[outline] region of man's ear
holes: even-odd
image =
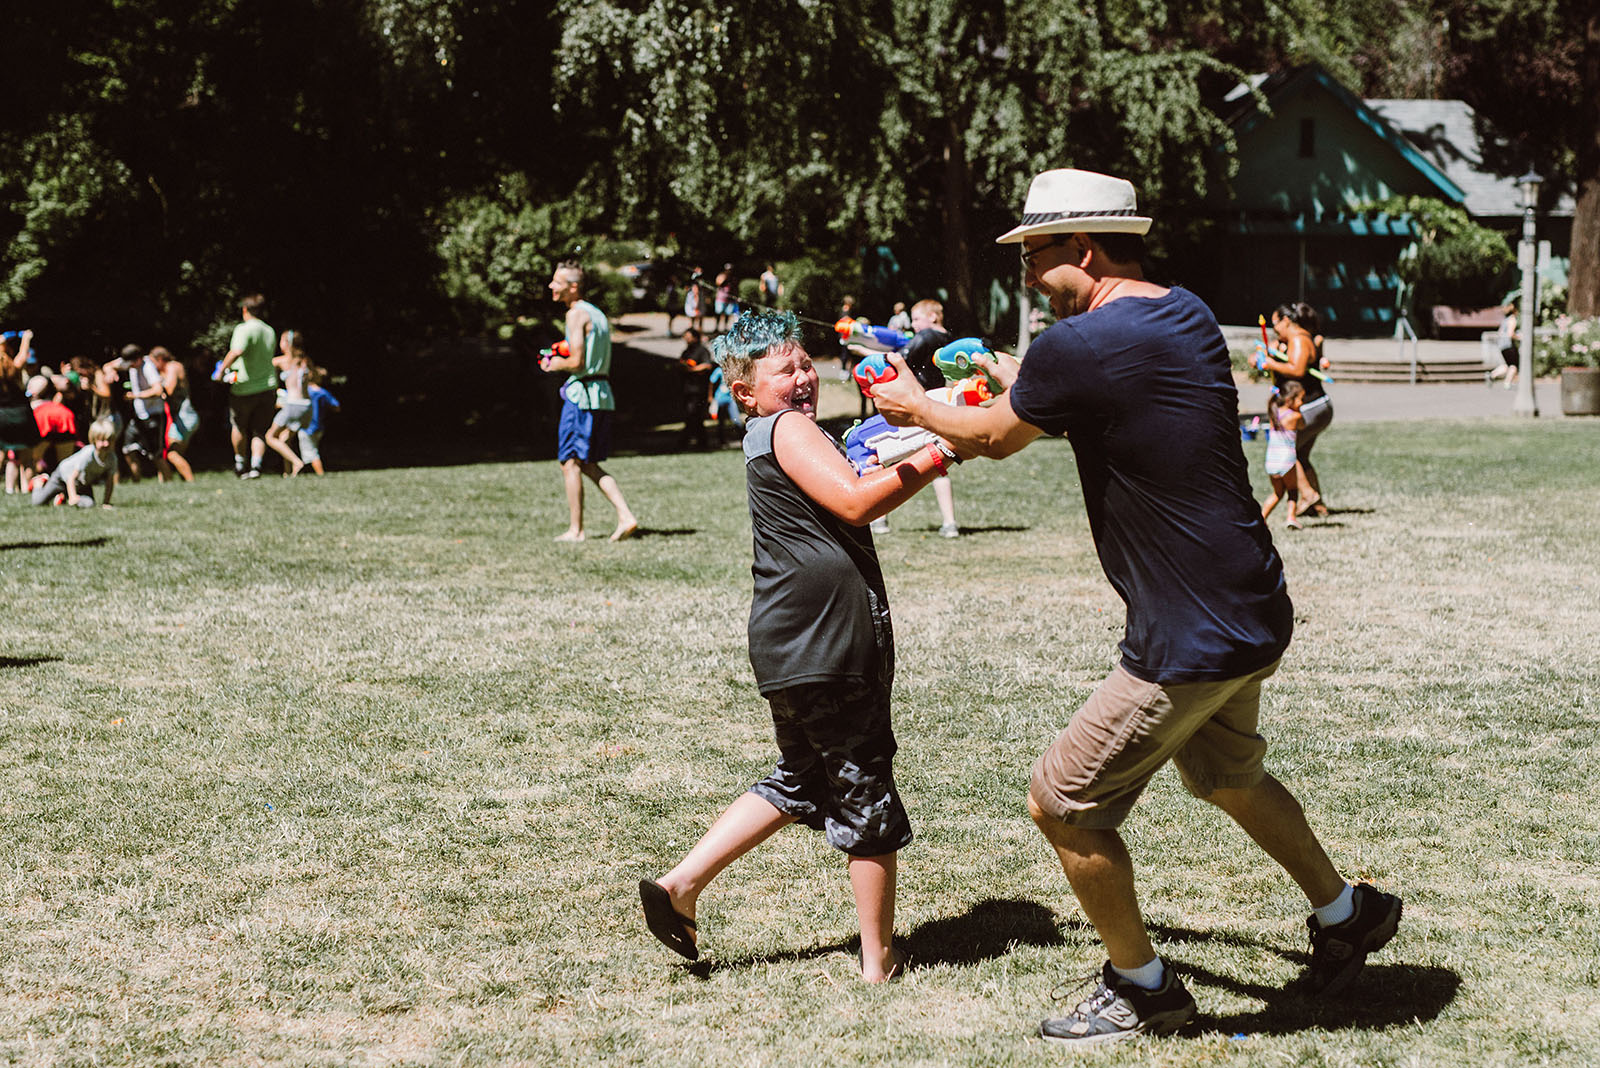
[[[753,410],[754,401],[752,388],[749,383],[741,379],[735,379],[729,385],[729,391],[742,409]]]

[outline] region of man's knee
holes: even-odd
[[[1041,832],[1053,843],[1058,843],[1070,833],[1071,827],[1062,817],[1052,812],[1043,805],[1036,795],[1034,786],[1030,786],[1027,797],[1027,805],[1030,816]]]

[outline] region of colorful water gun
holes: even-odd
[[[899,462],[939,439],[932,432],[917,426],[896,427],[891,425],[880,414],[863,421],[857,421],[844,435],[847,457],[859,472],[873,466],[889,466]]]
[[[549,362],[555,358],[565,358],[572,355],[568,341],[564,339],[547,348],[540,350],[540,356],[539,361],[541,369],[548,369]]]
[[[1256,370],[1264,370],[1267,353],[1271,351],[1268,341],[1265,315],[1258,315],[1258,321],[1261,331],[1261,343],[1251,361]],[[1307,373],[1325,382],[1332,382],[1332,377],[1322,370],[1308,366]]]
[[[896,330],[873,326],[863,320],[845,317],[836,321],[833,328],[844,344],[855,345],[879,352],[901,350],[909,344],[912,336]]]
[[[858,361],[852,373],[856,382],[863,392],[869,392],[874,385],[880,382],[891,381],[898,377],[898,372],[882,352],[874,352]]]
[[[1000,383],[991,373],[975,362],[974,357],[978,355],[992,356],[992,351],[981,338],[968,337],[955,340],[938,349],[933,356],[933,363],[950,382],[963,385],[963,392],[982,392],[981,400],[971,400],[964,402],[975,404],[990,399],[1001,391]],[[978,378],[982,384],[978,387],[967,387],[967,380]]]

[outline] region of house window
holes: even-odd
[[[1304,118],[1300,120],[1299,158],[1311,158],[1315,156],[1315,127],[1313,118]]]

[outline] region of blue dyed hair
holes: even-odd
[[[749,381],[754,362],[773,350],[800,341],[800,328],[796,316],[792,312],[753,308],[740,314],[726,333],[716,338],[712,344],[713,357],[722,369],[726,381]]]

